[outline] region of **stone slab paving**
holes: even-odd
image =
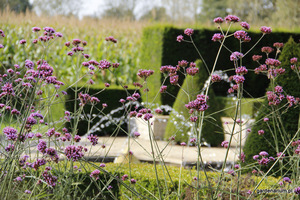
[[[175,145],[176,144],[169,144],[165,141],[156,141],[159,150],[163,156],[164,161],[167,163],[180,165],[181,163],[184,165],[188,163],[192,164],[197,162],[197,148],[195,147]],[[139,139],[131,143],[131,149],[137,159],[144,161],[152,161],[153,159],[150,153],[151,152],[151,148],[150,141],[146,140]],[[220,163],[224,161],[226,150],[225,148],[209,147],[201,147],[201,152],[202,158],[205,163],[215,162]],[[227,161],[233,162],[238,158],[235,155],[235,150],[230,148]],[[146,153],[144,149],[146,149],[148,153]]]
[[[128,153],[128,142],[130,142],[130,150],[135,158],[140,161],[145,162],[152,162],[153,158],[151,154],[152,150],[150,141],[145,139],[131,139],[129,141],[127,137],[118,137],[114,138],[110,137],[99,137],[99,144],[91,148],[90,156],[97,157],[105,157],[103,156],[125,158]],[[164,161],[168,164],[179,165],[184,164],[182,165],[192,164],[197,162],[197,151],[196,147],[183,146],[177,145],[163,141],[157,140],[153,146],[157,146],[155,147],[154,152],[160,151],[163,156]],[[226,148],[210,147],[201,147],[201,153],[204,163],[223,163],[226,153]],[[231,148],[229,151],[227,161],[228,163],[232,163],[237,160],[238,150],[237,148]],[[87,145],[88,149],[90,146],[88,140],[83,138],[82,145]],[[104,149],[101,148],[101,144],[105,144],[106,148]],[[155,155],[159,155],[156,152]],[[123,161],[125,159],[120,159]]]
[[[150,140],[140,138],[136,139],[130,138],[130,140],[126,137],[99,137],[98,143],[96,146],[92,146],[87,137],[83,137],[79,144],[74,145],[81,145],[86,147],[90,150],[84,154],[87,160],[102,162],[127,162],[128,150],[132,151],[133,155],[133,162],[154,162],[151,154],[152,150]],[[193,166],[197,161],[197,151],[196,147],[182,146],[166,142],[167,141],[156,140],[154,145],[155,149],[154,151],[156,156],[158,150],[160,151],[166,164],[181,166],[179,165],[188,166]],[[203,161],[207,164],[214,163],[218,163],[219,166],[224,160],[226,152],[226,148],[210,147],[201,147],[201,153]],[[227,162],[231,165],[237,160],[238,156],[238,148],[232,148],[229,150]],[[36,146],[32,146],[30,152],[32,157],[36,152]],[[65,141],[64,146],[71,144]],[[65,158],[61,153],[60,158]],[[54,148],[54,142],[50,145]],[[130,142],[130,145],[127,144]],[[102,146],[105,145],[105,148]]]

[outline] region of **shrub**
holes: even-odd
[[[192,136],[191,134],[192,132],[191,127],[193,126],[190,120],[190,116],[189,111],[185,106],[189,102],[195,99],[203,90],[205,83],[209,76],[202,62],[200,60],[196,61],[196,65],[199,69],[199,73],[194,76],[187,76],[182,86],[179,91],[173,106],[173,110],[170,115],[166,128],[165,135],[165,140],[172,136],[175,136],[175,141],[178,143],[183,142],[187,143]],[[202,135],[203,140],[213,146],[218,146],[224,139],[223,131],[222,126],[221,119],[219,114],[215,114],[211,115],[213,113],[221,110],[222,105],[216,102],[216,99],[213,91],[210,89],[208,104],[210,105],[208,109],[205,114],[206,115],[205,122],[203,129],[204,131]]]
[[[255,119],[255,124],[252,129],[251,133],[249,134],[244,147],[244,151],[246,155],[246,162],[251,163],[255,161],[251,158],[255,155],[258,155],[260,151],[267,151],[271,156],[276,157],[276,153],[281,152],[284,150],[287,144],[286,142],[289,141],[298,130],[299,112],[299,107],[284,108],[278,109],[279,107],[273,109],[268,105],[268,100],[264,100],[258,115]],[[282,86],[287,95],[292,95],[296,97],[300,96],[300,89],[299,84],[294,84],[298,82],[298,78],[297,77],[290,67],[290,59],[294,57],[300,57],[300,47],[298,43],[297,45],[291,37],[288,42],[285,44],[279,59],[281,62],[281,66],[285,69],[285,73],[279,76],[275,81],[275,86],[278,85]],[[279,162],[272,172],[274,172],[277,176],[280,175],[279,171],[276,171],[280,169]],[[276,112],[276,115],[281,116],[281,122],[276,119],[271,119],[274,112]],[[289,171],[289,165],[282,168],[283,172],[284,173]],[[266,123],[262,120],[266,117],[270,118],[270,121]],[[264,135],[258,135],[258,130],[264,130]],[[286,100],[278,106],[281,106],[288,102]],[[288,155],[289,153],[292,157],[293,151],[288,151]],[[272,90],[270,84],[268,91]],[[285,165],[288,160],[285,159]],[[267,167],[264,168],[266,171]],[[286,141],[284,143],[284,138]]]
[[[88,132],[100,136],[110,135],[127,136],[127,129],[128,121],[126,113],[128,114],[128,110],[134,109],[134,104],[133,104],[125,109],[120,100],[121,98],[126,99],[127,95],[135,92],[139,93],[140,92],[132,87],[125,90],[120,86],[111,86],[108,88],[95,86],[89,89],[89,93],[92,94],[100,100],[100,103],[96,105],[85,105],[83,114],[82,119],[78,124],[78,134],[83,135]],[[68,94],[65,103],[66,110],[74,112],[75,94],[74,88],[69,88],[67,91]],[[88,89],[82,86],[78,93],[83,92]],[[107,103],[107,107],[103,108],[103,103]],[[69,123],[66,125],[71,129],[71,124]],[[79,103],[77,100],[77,108],[79,108]],[[88,125],[89,119],[91,122],[89,127]],[[115,129],[119,124],[120,128]],[[138,100],[141,101],[141,99]]]

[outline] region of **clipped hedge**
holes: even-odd
[[[267,151],[270,156],[276,157],[276,153],[278,153],[275,148],[274,140],[271,132],[266,122],[262,120],[266,116],[270,118],[269,124],[272,129],[274,124],[273,121],[272,123],[270,112],[271,114],[272,110],[268,103],[267,99],[265,99],[257,117],[253,128],[247,139],[244,147],[244,151],[246,155],[246,159],[247,163],[251,163],[255,161],[252,158],[253,155],[257,155],[261,151]],[[291,37],[285,45],[279,58],[281,62],[281,67],[285,68],[286,71],[285,74],[279,76],[275,81],[275,86],[278,85],[282,86],[285,93],[299,98],[300,94],[299,80],[295,72],[291,71],[289,59],[293,57],[300,57],[300,45],[295,43]],[[285,137],[290,139],[295,134],[299,127],[298,126],[299,114],[300,112],[299,107],[295,107],[293,106],[287,110],[285,109],[279,111],[281,118],[283,122],[283,128],[285,129],[286,133]],[[281,152],[286,148],[283,144],[282,139],[278,131],[276,131],[279,147],[279,152]],[[266,131],[263,136],[258,135],[258,130],[262,130]],[[273,171],[278,170],[279,166],[277,163]],[[279,106],[281,106],[287,103],[285,99]],[[268,92],[271,88],[269,85]],[[275,124],[276,129],[277,128],[277,124]],[[284,171],[288,169],[285,167]]]
[[[116,124],[120,123],[121,129],[118,129],[115,135],[122,136],[127,136],[127,119],[125,115],[124,117],[125,111],[123,104],[119,102],[121,98],[126,99],[127,95],[135,92],[140,93],[136,89],[130,88],[126,90],[119,86],[111,86],[103,90],[104,88],[94,86],[96,87],[89,88],[88,93],[92,96],[97,97],[101,102],[93,106],[88,104],[84,106],[83,111],[85,118],[80,120],[78,124],[78,131],[79,135],[83,135],[87,133],[88,129],[88,121],[86,118],[91,114],[94,118],[91,123],[89,128],[95,126],[92,133],[99,136],[110,135],[115,132],[117,128]],[[66,98],[65,107],[68,111],[74,112],[75,95],[74,88],[69,88],[67,91],[68,94]],[[114,123],[111,122],[111,120],[102,118],[109,114],[113,119]],[[78,93],[86,93],[86,88],[82,86]],[[104,109],[102,114],[102,104],[105,103],[109,106]],[[72,123],[67,123],[67,127],[70,128]],[[79,107],[79,101],[77,101],[77,110]],[[133,105],[131,109],[135,109]],[[122,119],[119,123],[118,119]],[[97,124],[101,119],[101,123]],[[97,115],[96,118],[92,115]],[[99,93],[102,89],[103,91]],[[138,100],[141,101],[141,99]]]
[[[121,184],[116,181],[111,182],[112,189],[111,190],[116,198],[124,200],[129,198],[136,199],[154,199],[159,196],[155,172],[152,164],[141,163],[139,164],[131,164],[131,178],[135,179],[138,183],[134,184],[130,184],[130,179],[125,180],[125,184],[129,185],[137,191],[144,198],[132,195],[130,191]],[[178,199],[178,197],[175,192],[177,192],[179,184],[180,174],[181,172],[181,181],[180,185],[181,189],[181,195],[179,199],[183,199],[188,198],[192,195],[191,192],[196,192],[193,189],[193,184],[196,185],[192,178],[197,176],[197,171],[194,169],[180,169],[179,167],[171,166],[167,166],[168,172],[173,181],[171,181],[167,174],[166,176],[167,183],[165,184],[164,173],[166,174],[166,169],[162,170],[161,166],[157,167],[160,186],[159,186],[163,197],[172,200]],[[120,178],[125,174],[130,175],[129,170],[127,166],[111,163],[107,163],[104,169],[109,173]],[[248,175],[242,175],[243,182],[240,182],[242,188],[244,188],[245,194],[249,189],[252,190],[256,184],[262,178]],[[92,165],[85,164],[86,172],[81,172],[79,177],[86,177],[84,184],[80,186],[81,190],[88,186],[91,182],[89,175],[89,173],[95,169]],[[278,187],[278,179],[273,177],[267,177],[259,187],[259,189],[274,188]],[[221,188],[229,192],[230,187],[233,187],[232,184],[236,184],[236,178],[234,178],[230,175],[224,175],[227,176],[227,180]],[[215,172],[206,172],[209,178],[216,180],[218,179],[219,173]],[[88,191],[89,197],[100,191],[93,185]],[[109,175],[102,173],[100,174],[100,178],[105,184],[110,179]],[[206,183],[204,172],[200,170],[200,179],[201,185]],[[200,191],[203,196],[207,195],[209,192],[208,188],[204,186]],[[111,199],[110,194],[106,192],[105,198]],[[216,187],[215,183],[212,180],[212,186]],[[168,187],[168,192],[166,189],[166,184]],[[97,183],[101,183],[98,179]],[[99,165],[96,163],[92,163],[94,164]]]
[[[43,184],[37,185],[35,177],[39,177],[43,170],[32,171],[32,176],[25,177],[22,182],[14,186],[15,199],[24,199],[24,188],[29,189],[28,186],[34,187],[33,197],[38,197],[42,194],[43,198],[63,197],[66,199],[108,199],[119,199],[124,200],[129,198],[132,199],[156,199],[159,195],[156,178],[155,171],[152,164],[143,163],[137,164],[131,164],[131,174],[127,165],[108,163],[102,168],[97,180],[90,177],[91,172],[99,168],[99,163],[88,163],[80,161],[72,163],[82,171],[76,170],[71,172],[68,164],[62,167],[60,164],[53,163],[51,173],[58,178],[58,182],[65,185],[63,190],[59,187],[55,187],[47,190]],[[187,169],[174,166],[166,166],[163,171],[160,165],[157,169],[160,185],[159,189],[161,190],[163,199],[168,199],[172,200],[179,199],[189,199],[196,194],[195,188],[196,182],[192,179],[198,175],[196,169]],[[205,177],[207,175],[211,181],[211,185],[215,188],[217,184],[216,182],[221,173],[208,171],[205,176],[204,171],[200,171],[200,182],[201,188],[199,191],[203,198],[210,194]],[[247,190],[253,190],[257,183],[262,178],[251,175],[241,175],[240,188],[242,188],[242,193],[246,196]],[[236,187],[237,178],[225,173],[226,181],[221,182],[220,189],[224,191],[223,195],[226,195],[231,189]],[[263,180],[258,189],[274,189],[279,188],[278,179],[270,176]],[[115,178],[116,176],[119,180],[125,174],[132,175],[122,183]],[[124,186],[125,184],[137,193],[139,196],[134,195],[131,191]],[[136,179],[136,184],[130,184],[130,178]],[[180,196],[177,195],[179,184],[180,179]],[[24,173],[19,170],[20,176]],[[112,186],[110,190],[107,189],[108,186]],[[168,176],[166,173],[166,167],[168,171]],[[64,184],[68,182],[72,184]],[[166,179],[164,177],[165,173]]]
[[[160,89],[161,84],[160,80],[162,79],[160,72],[161,61],[163,52],[162,45],[164,29],[164,27],[160,26],[153,26],[155,27],[150,27],[146,28],[143,30],[142,41],[141,53],[141,60],[143,64],[142,68],[145,69],[153,69],[155,73],[147,79],[149,83],[148,86],[147,84],[149,90],[148,95],[148,102],[151,102],[161,104],[161,94],[159,93],[156,99],[155,96],[157,95],[158,89],[159,87]],[[144,102],[145,101],[147,101],[145,92],[142,92]],[[147,42],[144,41],[149,41]]]
[[[145,67],[154,70],[157,74],[161,66],[166,65],[171,65],[176,66],[178,61],[182,60],[193,61],[200,58],[197,53],[192,44],[183,42],[176,42],[176,37],[179,35],[183,35],[184,30],[168,26],[155,26],[146,28],[143,33],[141,57]],[[218,30],[204,29],[195,30],[193,36],[194,42],[200,51],[210,70],[211,69],[220,44],[210,40],[215,32]],[[248,55],[243,58],[243,65],[247,66],[247,69],[253,69],[257,67],[255,62],[252,61],[251,57],[255,54],[260,54],[261,47],[273,45],[274,42],[286,42],[290,36],[294,36],[295,40],[300,40],[300,33],[274,32],[270,35],[266,35],[259,43],[256,48],[251,51]],[[255,75],[251,73],[245,75],[246,80],[244,84],[244,89],[251,95],[246,97],[259,97],[264,96],[269,80],[265,77],[261,75]],[[229,58],[230,54],[227,50],[223,49],[217,63],[216,70],[224,70],[233,68],[233,64]],[[261,36],[261,33],[255,32],[250,32],[251,42],[243,44],[243,52],[245,52],[251,48]],[[169,95],[159,94],[157,102],[163,105],[168,105],[172,106],[175,101],[175,99]],[[225,45],[230,49],[234,51],[239,51],[239,43],[235,38],[231,37],[225,41]],[[215,83],[214,89],[216,96],[226,96],[227,94],[228,86],[223,86]],[[175,97],[180,89],[177,87],[172,87],[170,84],[168,79],[166,83],[169,86],[167,91]],[[153,79],[149,79],[149,85],[158,85],[157,81],[158,79],[153,77]],[[149,97],[154,97],[157,91],[155,90],[149,90]],[[235,71],[228,71],[228,75],[233,75]],[[183,84],[183,79],[180,79],[179,84]],[[159,78],[163,80],[162,74]],[[158,39],[162,39],[159,41],[155,41]],[[271,58],[274,55],[270,54]]]
[[[203,89],[205,83],[208,78],[208,74],[202,62],[198,60],[196,64],[199,69],[199,73],[194,76],[187,76],[181,88],[178,93],[177,97],[173,106],[173,110],[170,115],[166,128],[165,135],[165,140],[172,136],[175,136],[175,141],[179,143],[182,142],[188,142],[190,138],[189,132],[191,132],[191,127],[188,125],[191,123],[189,119],[191,115],[188,110],[185,106],[190,100],[195,100],[198,94],[200,94]],[[202,139],[208,143],[212,146],[218,146],[224,139],[223,129],[222,126],[220,113],[212,115],[211,114],[223,109],[222,104],[219,104],[216,100],[214,92],[210,89],[208,103],[209,107],[205,114],[205,118],[203,130]],[[185,91],[189,94],[189,98],[187,95],[184,91]]]

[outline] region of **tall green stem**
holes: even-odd
[[[153,134],[151,134],[151,125],[149,119],[147,122],[148,127],[148,131],[150,142],[151,148],[151,152],[153,160],[153,162],[155,173],[157,185],[158,190],[159,194],[159,198],[162,200],[163,199],[162,196],[160,188],[158,176],[156,162],[155,153],[153,145],[154,139]],[[146,104],[148,107],[148,92],[146,89]],[[146,88],[148,88],[147,85],[147,81],[145,80],[146,81],[145,84]]]

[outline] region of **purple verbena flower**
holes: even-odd
[[[57,177],[52,175],[49,171],[45,170],[42,175],[42,176],[44,180],[48,185],[49,186],[54,187],[56,186],[57,178]]]
[[[237,16],[233,15],[229,15],[224,18],[226,22],[239,22],[240,20]]]
[[[234,170],[230,169],[228,172],[228,174],[233,175],[231,176],[235,176],[235,174]]]
[[[45,153],[45,151],[47,147],[47,145],[45,141],[44,140],[40,140],[38,146],[37,147],[38,151],[42,152],[40,153]]]
[[[186,69],[187,74],[193,76],[195,76],[198,72],[199,74],[199,69],[195,67],[190,67]]]
[[[9,144],[6,148],[5,146],[5,151],[8,152],[13,152],[15,148],[16,147],[12,144]]]
[[[155,72],[152,70],[143,70],[141,69],[139,70],[137,75],[145,80],[147,78],[153,74]]]
[[[140,135],[140,133],[136,132],[135,132],[132,134],[136,137],[139,137]]]
[[[15,96],[15,94],[12,83],[7,82],[1,87],[2,93],[1,92],[0,96],[8,95]]]
[[[186,146],[186,143],[185,142],[181,142],[180,145],[182,146]]]
[[[31,191],[29,190],[25,190],[24,193],[27,194],[31,194]]]
[[[224,18],[218,17],[214,19],[214,23],[219,23],[217,24],[223,23],[224,20],[222,19]]]
[[[265,46],[267,47],[262,47],[261,50],[262,52],[268,54],[274,51],[275,50],[271,47]]]
[[[237,31],[234,33],[234,37],[237,39],[244,41],[246,40],[247,42],[249,40],[249,36],[246,34],[248,33],[243,30],[239,30],[241,31]]]
[[[265,133],[264,130],[259,130],[258,133],[258,135],[263,135]]]
[[[265,118],[263,119],[264,121],[265,122],[269,121],[269,118]]]
[[[298,195],[300,195],[300,187],[298,187],[294,189],[294,193]]]
[[[261,158],[260,160],[256,160],[258,161],[258,164],[263,165],[267,165],[270,161],[271,160],[265,157]]]
[[[134,179],[132,179],[130,180],[131,184],[135,184],[136,182],[136,180]]]
[[[46,133],[47,136],[50,137],[55,134],[55,130],[56,129],[53,128],[49,129]]]
[[[258,154],[263,157],[270,155],[265,151],[262,151]]]
[[[223,148],[228,148],[228,146],[229,142],[227,141],[223,141],[221,144],[221,146],[225,147]]]
[[[125,181],[128,177],[128,175],[126,174],[124,174],[121,179],[123,180],[121,181]]]
[[[21,44],[25,44],[26,42],[25,38],[24,40],[23,38],[22,41],[21,39],[19,43]]]
[[[294,57],[290,59],[290,63],[292,64],[296,64],[298,62],[298,58]]]
[[[262,57],[261,55],[253,55],[252,58],[253,61],[258,61],[263,58]]]
[[[268,58],[267,60],[266,58],[265,64],[268,65],[277,67],[281,65],[281,62],[280,61],[276,59]]]
[[[156,110],[155,108],[155,113],[160,114],[164,113],[162,112],[164,111],[158,108]]]
[[[183,67],[187,67],[188,63],[186,60],[180,60],[182,61],[178,61],[178,66]]]
[[[14,181],[18,182],[22,182],[20,181],[24,180],[20,177],[16,177],[14,180]]]
[[[253,158],[253,160],[257,160],[259,157],[259,155],[254,155]]]
[[[287,183],[291,183],[291,181],[289,177],[284,177],[282,180]]]
[[[221,33],[215,33],[212,38],[212,41],[216,42],[217,41],[221,41],[225,38],[224,37]]]
[[[66,147],[64,152],[65,152],[66,157],[70,160],[76,161],[83,157],[84,155],[83,150],[85,149],[81,146],[77,146],[71,145]]]
[[[103,168],[103,167],[107,166],[103,163],[102,162],[99,166]]]
[[[99,178],[100,171],[97,169],[95,170],[92,172],[91,171],[90,177],[95,178],[97,181]]]
[[[260,28],[260,31],[264,34],[270,34],[272,31],[273,30],[269,27],[263,26]]]
[[[240,24],[244,29],[249,30],[250,29],[250,25],[246,22],[241,22]]]
[[[92,134],[87,137],[94,147],[97,143],[98,145],[98,137],[95,135]]]
[[[238,67],[237,67],[235,71],[236,73],[236,74],[240,75],[244,75],[248,73],[248,69],[247,71],[246,67],[242,66]]]
[[[146,121],[149,121],[153,116],[151,113],[147,113],[143,115],[145,116],[142,118]]]
[[[170,83],[173,85],[177,85],[179,76],[177,75],[173,75],[175,76],[170,76]]]
[[[33,27],[32,30],[34,32],[38,32],[42,29],[38,27],[37,27]]]
[[[58,162],[59,158],[59,157],[56,150],[53,148],[46,148],[45,151],[46,154],[50,156],[50,157],[53,161]]]
[[[55,35],[57,37],[63,37],[63,34],[58,32],[56,32]]]
[[[184,39],[185,38],[181,35],[177,36],[176,42],[177,41],[178,42],[182,42]]]
[[[231,61],[235,61],[243,57],[244,55],[242,53],[238,52],[233,52],[230,57],[230,58]]]
[[[191,138],[190,141],[191,144],[195,144],[197,141],[197,139],[195,138]]]
[[[79,135],[75,135],[74,138],[75,143],[76,142],[80,142],[81,138]]]
[[[113,188],[110,184],[107,188],[107,190],[109,190]]]
[[[191,36],[194,32],[194,30],[190,28],[188,28],[184,30],[184,34],[188,36]]]
[[[241,161],[244,162],[245,162],[245,153],[243,152],[242,151],[240,156],[238,156]]]
[[[3,130],[3,132],[6,136],[7,140],[17,141],[16,140],[18,136],[17,133],[17,130],[11,127],[5,127]]]
[[[116,39],[112,36],[107,37],[105,39],[106,41],[110,41],[114,43],[117,43],[117,39]]]
[[[162,85],[160,89],[160,93],[164,93],[166,91],[167,87],[168,86]]]
[[[235,75],[234,74],[233,79],[237,84],[240,84],[244,82],[245,80],[244,76],[240,75]]]

